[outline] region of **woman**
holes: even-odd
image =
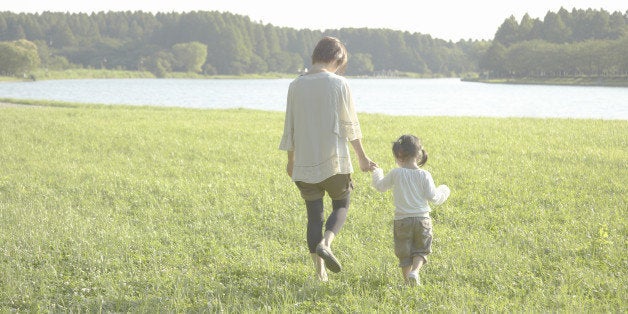
[[[342,266],[329,247],[345,222],[350,202],[350,194],[353,188],[350,175],[353,171],[349,153],[349,142],[358,158],[361,171],[367,171],[377,165],[367,157],[361,143],[362,134],[347,80],[338,74],[343,74],[347,63],[347,52],[345,46],[335,37],[324,37],[319,41],[312,54],[312,67],[308,73],[297,78],[289,85],[284,131],[279,149],[287,151],[288,160],[286,168],[288,174],[296,184],[305,202],[308,216],[307,233],[307,242],[319,281],[327,281],[326,267],[333,272],[339,272]],[[324,221],[323,198],[326,192],[332,200],[332,211],[326,222],[324,235],[322,231]]]

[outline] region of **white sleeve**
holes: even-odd
[[[447,200],[451,193],[449,187],[445,185],[439,185],[436,189],[436,191],[434,199],[432,200],[435,205],[439,205],[443,203]]]
[[[425,193],[424,197],[429,201],[430,201],[436,205],[439,205],[445,202],[448,198],[450,194],[450,189],[445,185],[441,185],[436,187],[432,177],[430,173],[426,171],[426,177],[425,175],[426,182],[424,182],[424,189]]]
[[[372,175],[372,186],[377,190],[381,192],[384,192],[391,188],[392,188],[393,182],[391,173],[387,174],[389,175],[384,176],[383,171],[381,168],[377,168],[373,170]]]
[[[279,147],[280,150],[290,151],[294,151],[294,122],[292,108],[292,90],[290,87],[288,91],[286,110],[284,126],[284,130],[281,141]]]
[[[348,141],[351,141],[362,138],[361,130],[354,104],[350,89],[346,82],[343,79],[340,89],[338,114],[336,124],[337,122],[338,135],[343,138],[347,138]]]

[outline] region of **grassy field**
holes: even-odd
[[[315,281],[305,241],[305,209],[297,191],[284,171],[285,153],[277,149],[283,126],[283,113],[246,110],[204,110],[111,106],[65,106],[0,107],[0,311],[149,312],[400,312],[628,312],[627,290],[628,121],[420,117],[400,117],[360,114],[366,152],[388,172],[394,165],[389,144],[402,133],[414,133],[422,138],[430,157],[427,166],[438,184],[448,184],[453,192],[449,200],[433,210],[435,228],[434,253],[422,272],[423,287],[403,287],[392,248],[392,194],[380,194],[370,187],[370,174],[354,173],[355,189],[347,223],[333,246],[345,269],[339,274],[330,274],[330,282],[322,284]]]

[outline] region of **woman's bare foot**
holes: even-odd
[[[327,274],[324,260],[315,253],[311,253],[311,257],[314,263],[314,266],[317,277],[321,282],[327,282],[328,278]]]

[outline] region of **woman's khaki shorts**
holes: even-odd
[[[302,197],[306,201],[314,201],[323,198],[326,191],[332,200],[340,200],[348,197],[353,189],[353,186],[350,174],[337,174],[327,179],[326,179],[319,183],[314,184],[298,181],[294,182],[299,189]]]
[[[432,220],[428,217],[412,217],[394,221],[394,246],[395,254],[399,259],[399,267],[406,267],[412,265],[414,255],[415,256],[421,256],[427,264],[427,255],[431,253],[431,247],[433,235],[432,230]]]

